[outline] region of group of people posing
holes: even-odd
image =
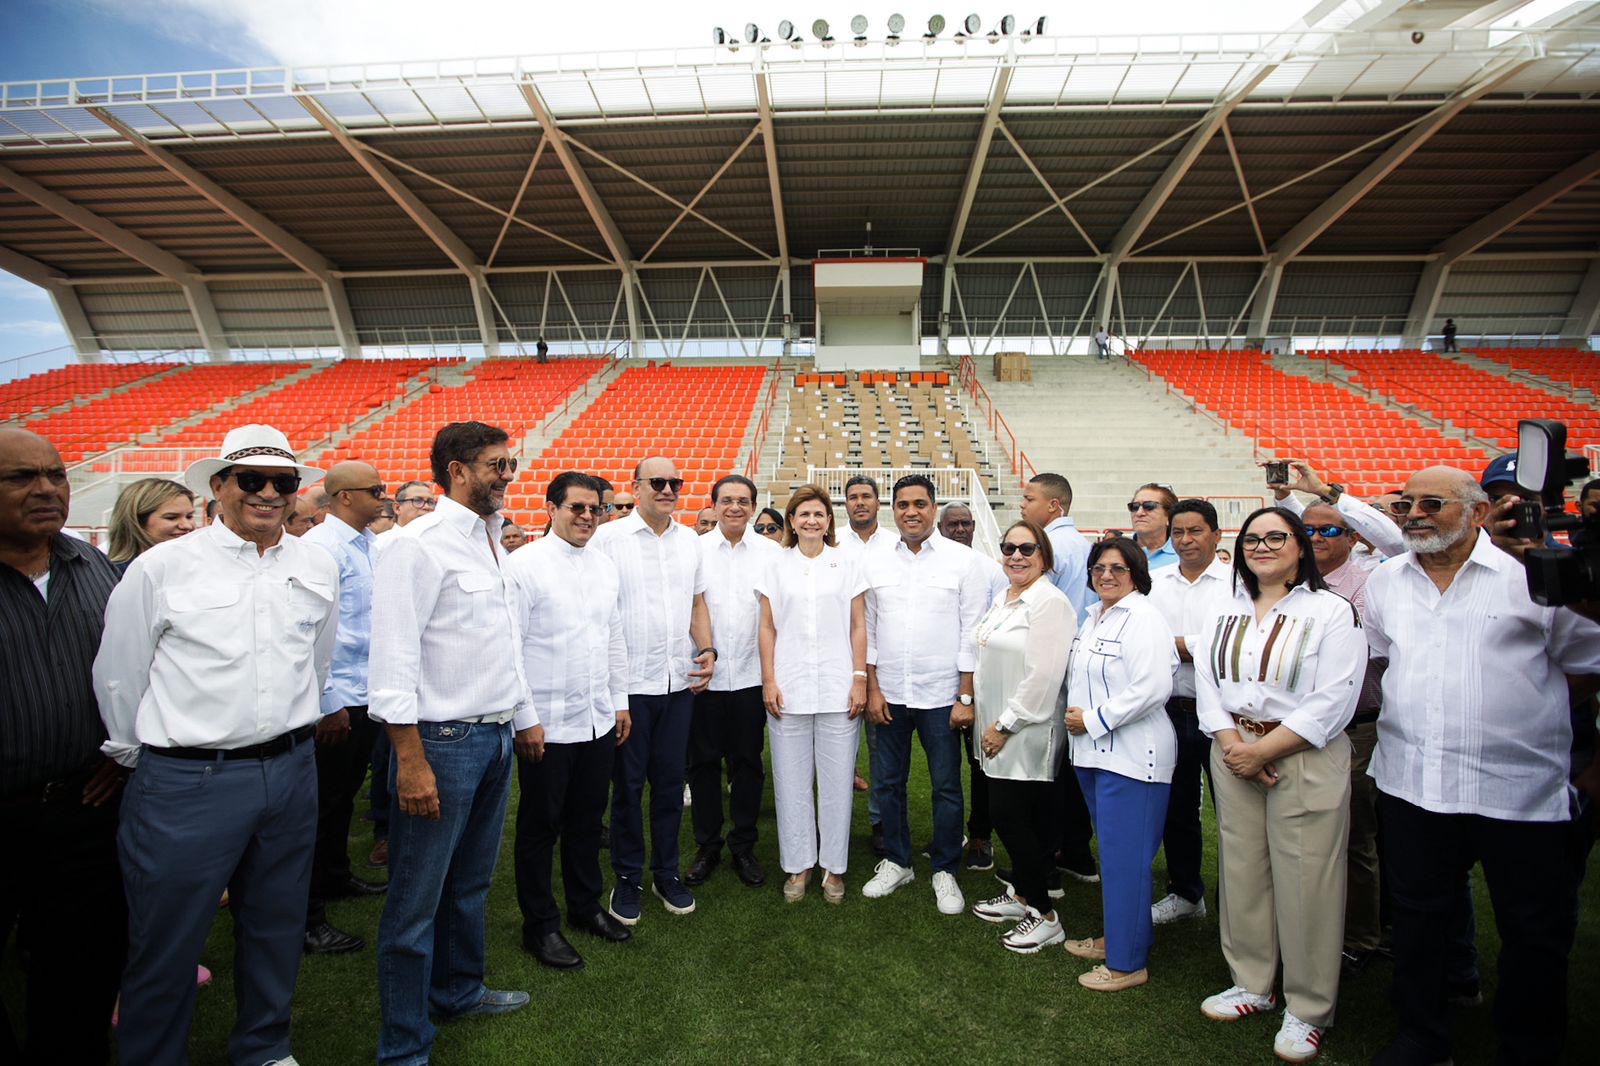
[[[676,520],[684,483],[668,456],[642,458],[625,490],[575,470],[549,483],[544,536],[507,539],[500,508],[518,467],[502,429],[466,421],[439,430],[430,461],[441,496],[412,481],[394,495],[400,526],[377,537],[390,492],[371,465],[303,466],[273,427],[240,426],[184,479],[129,500],[110,559],[64,532],[69,488],[59,454],[33,433],[0,432],[0,688],[17,709],[1,717],[9,898],[24,934],[75,928],[67,948],[30,957],[27,1040],[0,1033],[32,1058],[102,1059],[115,997],[122,1062],[183,1063],[201,950],[224,892],[236,926],[234,1062],[290,1063],[290,1004],[302,953],[364,946],[326,922],[329,899],[384,892],[377,946],[381,1064],[428,1062],[437,1023],[522,1008],[529,994],[485,987],[485,910],[514,773],[519,781],[513,860],[524,947],[547,967],[584,966],[562,927],[606,944],[628,942],[649,906],[685,916],[724,860],[753,889],[768,883],[755,849],[769,753],[784,901],[845,902],[854,792],[866,791],[877,863],[859,895],[880,900],[916,881],[906,794],[915,733],[926,757],[932,797],[929,881],[936,911],[1001,925],[1000,948],[1026,955],[1056,946],[1091,963],[1078,984],[1107,994],[1146,984],[1156,925],[1207,915],[1201,823],[1203,791],[1216,805],[1220,942],[1233,983],[1199,1005],[1221,1023],[1284,1008],[1273,1051],[1288,1062],[1314,1059],[1335,1016],[1340,979],[1392,950],[1398,1032],[1375,1062],[1431,1064],[1451,1055],[1449,1005],[1478,995],[1468,871],[1483,863],[1502,941],[1496,1022],[1504,1062],[1554,1062],[1565,1034],[1566,968],[1593,811],[1568,778],[1594,786],[1581,726],[1600,668],[1600,624],[1529,600],[1521,564],[1494,542],[1490,479],[1432,467],[1380,502],[1361,503],[1302,464],[1240,528],[1227,563],[1215,508],[1148,483],[1129,500],[1131,534],[1088,541],[1071,520],[1072,487],[1059,473],[1033,477],[993,559],[972,548],[974,516],[915,473],[887,487],[852,477],[842,501],[809,484],[770,514],[747,477],[722,477],[698,533]],[[346,838],[370,761],[385,799],[387,886],[352,875]],[[1062,874],[1102,885],[1101,935],[1071,937],[1056,906]],[[286,523],[311,484],[327,497],[326,517],[296,537]],[[956,877],[995,868],[1000,888],[969,906]],[[686,870],[678,849],[687,780],[696,850]],[[1169,891],[1154,900],[1151,864],[1164,847]],[[214,499],[217,521],[194,529],[196,497]],[[856,774],[861,741],[870,746],[869,781]]]

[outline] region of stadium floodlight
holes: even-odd
[[[714,44],[720,46],[724,45],[728,43],[728,36],[725,30],[720,27],[714,27],[713,34]]]
[[[834,40],[829,34],[829,25],[827,21],[822,19],[816,19],[812,25],[812,30],[813,36],[823,43],[828,43]]]
[[[760,38],[760,31],[758,26],[753,23],[747,23],[744,28],[744,38],[746,42],[752,44],[757,43]]]
[[[1011,15],[1007,15],[1002,17],[999,24],[999,31],[1002,36],[1010,36],[1014,32],[1016,19]]]
[[[904,30],[905,24],[905,17],[897,12],[889,16],[888,21],[888,27],[891,35],[897,36]]]
[[[936,14],[929,18],[925,38],[930,40],[936,38],[944,29],[946,25],[945,19],[942,15]]]
[[[1034,36],[1041,36],[1046,35],[1048,19],[1044,16],[1040,16],[1034,26],[1033,30]]]
[[[964,21],[964,28],[966,35],[976,35],[981,29],[981,19],[979,15],[975,14],[970,14]]]
[[[866,16],[858,14],[852,17],[849,28],[857,41],[865,40],[865,35],[869,26],[869,22]]]
[[[795,33],[793,22],[786,19],[779,22],[778,27],[778,34],[779,38],[785,41],[790,41],[794,39]]]

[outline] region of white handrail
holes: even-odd
[[[967,504],[973,513],[976,524],[973,547],[992,558],[997,557],[1000,536],[997,522],[979,472],[969,468],[893,467],[826,467],[808,466],[807,481],[824,487],[836,503],[842,507],[845,483],[853,476],[863,475],[873,478],[885,494],[899,478],[909,475],[927,476],[934,484],[937,505],[958,501]]]

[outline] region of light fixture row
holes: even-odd
[[[986,35],[990,41],[1012,36],[1017,30],[1017,21],[1013,15],[1004,15]],[[962,21],[954,34],[955,40],[981,35],[982,21],[978,14],[970,14]],[[777,36],[780,42],[798,44],[803,40],[792,21],[783,19],[777,26]],[[864,43],[870,24],[866,16],[857,14],[850,21],[849,28],[855,43]],[[889,33],[887,40],[892,43],[899,41],[906,25],[906,17],[897,13],[889,16],[887,23]],[[772,43],[755,22],[744,25],[742,42],[748,44]],[[947,24],[943,15],[935,14],[928,19],[924,40],[933,41],[945,30]],[[824,19],[816,19],[810,28],[814,38],[825,44],[834,42],[829,23]],[[738,47],[742,40],[721,27],[714,27],[713,34],[714,44]],[[1047,18],[1040,17],[1021,29],[1021,37],[1040,36],[1046,33]]]

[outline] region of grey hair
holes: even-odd
[[[1491,503],[1489,496],[1480,483],[1469,475],[1463,473],[1462,485],[1459,491],[1459,499],[1469,508],[1479,503]]]
[[[971,507],[966,503],[960,500],[951,500],[940,510],[940,517],[941,521],[953,508],[959,508],[968,511],[969,514],[973,513]]]

